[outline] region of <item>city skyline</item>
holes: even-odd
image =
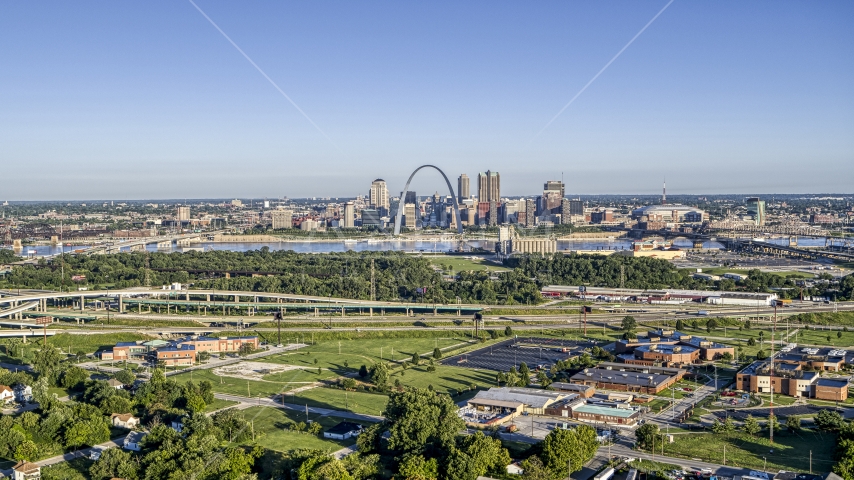
[[[393,196],[413,167],[434,163],[454,178],[492,169],[504,175],[503,196],[532,195],[545,180],[563,177],[568,194],[657,194],[664,173],[671,182],[671,194],[851,193],[854,174],[854,60],[851,3],[720,3],[712,5],[657,1],[597,5],[549,3],[533,6],[468,3],[342,5],[331,11],[319,5],[292,4],[243,5],[206,1],[163,5],[156,10],[130,4],[110,4],[91,13],[60,3],[8,5],[0,24],[0,42],[15,46],[0,53],[8,74],[0,78],[0,155],[17,181],[4,183],[0,200],[45,200],[243,197],[351,197],[365,193],[366,171],[386,180]],[[412,191],[441,192],[441,179],[430,173],[413,181]],[[578,98],[549,124],[575,94]],[[300,110],[275,91],[279,87]]]

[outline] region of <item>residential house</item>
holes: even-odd
[[[147,434],[146,432],[130,431],[124,439],[123,444],[123,448],[127,450],[136,451],[140,451],[141,449],[140,443]]]
[[[124,384],[116,379],[112,378],[107,381],[107,382],[111,387],[117,390],[120,390],[124,388]]]
[[[115,413],[111,415],[111,422],[113,426],[121,428],[132,429],[138,426],[141,420],[129,413],[125,414],[119,414]]]
[[[0,404],[4,404],[9,403],[13,401],[15,397],[13,389],[11,387],[4,385],[0,385]]]
[[[341,422],[324,432],[324,438],[327,438],[339,440],[345,440],[357,436],[362,433],[363,426],[352,422],[348,422]]]
[[[16,401],[20,403],[24,403],[31,402],[33,398],[32,393],[32,387],[27,385],[20,384],[16,384],[13,388],[14,395]]]
[[[21,460],[12,467],[14,480],[33,480],[41,478],[40,466],[37,464]]]

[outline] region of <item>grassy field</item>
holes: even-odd
[[[413,353],[430,354],[436,346],[442,348],[464,343],[460,338],[388,338],[384,339],[337,340],[320,342],[301,349],[297,351],[268,356],[257,360],[262,362],[314,367],[318,366],[338,372],[357,371],[362,364],[369,366],[381,360],[392,360],[397,361],[410,360]],[[343,364],[346,360],[348,367]]]
[[[430,263],[440,268],[445,272],[449,274],[454,272],[469,271],[475,271],[479,270],[496,272],[509,271],[509,269],[501,265],[489,261],[468,259],[460,256],[429,256]]]
[[[797,400],[797,398],[785,395],[775,395],[773,400],[775,406],[784,406],[793,405]],[[757,397],[763,399],[763,406],[769,406],[771,400],[770,395],[758,394],[753,394]]]
[[[436,392],[447,393],[452,390],[456,392],[469,389],[472,384],[482,388],[496,387],[496,372],[440,365],[436,365],[436,372],[426,372],[426,366],[421,366],[404,370],[397,370],[391,377],[391,383],[399,379],[402,384],[409,387],[426,388],[431,384]]]
[[[184,384],[191,380],[197,382],[205,379],[212,383],[214,392],[253,397],[269,397],[294,388],[305,385],[305,380],[289,381],[283,375],[281,381],[251,380],[227,376],[219,376],[208,370],[198,370],[191,373],[183,373],[168,377]],[[298,371],[299,378],[305,378]],[[285,371],[282,375],[289,373]],[[328,370],[323,371],[328,374]]]
[[[763,457],[767,459],[767,471],[785,470],[806,472],[810,469],[809,457],[812,450],[812,470],[818,472],[828,472],[834,463],[833,454],[835,447],[835,434],[805,432],[798,435],[783,433],[775,436],[775,441],[772,446],[766,438],[752,437],[736,433],[730,437],[708,433],[675,436],[675,442],[664,446],[664,455],[676,455],[713,463],[723,463],[723,452],[726,444],[726,465],[748,468],[763,469]]]
[[[669,407],[671,402],[667,400],[656,399],[648,403],[640,404],[640,406],[646,407],[650,408],[650,411],[658,413]]]
[[[66,353],[82,351],[86,353],[93,353],[102,348],[109,348],[120,342],[126,342],[142,340],[150,340],[155,337],[135,333],[123,332],[116,332],[118,333],[82,335],[75,335],[63,333],[48,337],[48,343],[60,348]]]
[[[230,401],[228,400],[214,399],[213,403],[207,405],[205,412],[211,412],[229,407],[238,404],[238,402]]]
[[[285,396],[285,402],[314,407],[351,411],[351,412],[372,415],[381,415],[388,401],[388,397],[384,395],[362,392],[349,392],[339,389],[318,387],[298,393],[294,396]]]
[[[295,423],[306,422],[305,413],[268,407],[252,407],[243,411],[244,417],[253,424],[256,437],[256,443],[267,448],[283,452],[300,449],[317,449],[332,452],[354,443],[354,439],[339,441],[325,439],[321,436],[300,432],[290,431],[289,426]],[[334,417],[312,415],[308,419],[320,423],[325,430],[339,423],[343,419]]]

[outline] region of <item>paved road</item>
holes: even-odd
[[[94,449],[102,450],[119,447],[122,443],[125,436],[123,435],[104,443],[91,447],[85,448],[71,452],[35,462],[33,462],[42,467],[52,465],[82,457],[88,457]]]

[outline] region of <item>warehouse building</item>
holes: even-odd
[[[509,387],[499,387],[479,392],[467,402],[468,406],[478,410],[489,411],[499,409],[504,413],[514,413],[544,414],[546,407],[567,397],[567,393],[529,388]]]

